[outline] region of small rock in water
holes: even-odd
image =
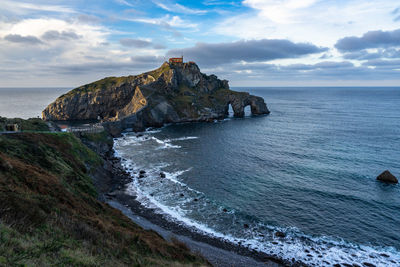
[[[139,178],[144,178],[146,176],[143,174],[139,174]]]
[[[353,263],[352,266],[355,267],[361,267],[361,266],[355,263]]]
[[[197,202],[198,200],[199,199],[195,198],[194,201]]]
[[[380,174],[377,178],[377,180],[388,183],[392,183],[396,184],[398,183],[398,179],[392,174],[387,170],[386,170]]]
[[[182,193],[179,194],[181,195],[179,196],[184,197],[184,194]]]
[[[138,138],[144,136],[142,135],[144,134],[139,134],[135,136]]]
[[[145,174],[147,172],[144,170],[140,170],[139,173],[141,174]]]
[[[363,262],[363,266],[364,265],[368,267],[377,267],[373,264],[368,262]]]
[[[353,267],[352,264],[345,263],[341,263],[343,266],[348,267]]]
[[[390,256],[384,253],[379,254],[384,257],[385,257],[389,258]]]
[[[334,267],[341,267],[341,265],[337,263],[338,264],[333,264]]]
[[[243,228],[247,228],[245,229],[249,228],[249,225],[247,224],[242,225],[245,227]]]
[[[227,212],[227,209],[225,208],[224,207],[223,212]]]
[[[160,177],[162,178],[166,178],[166,174],[164,172],[160,172]]]
[[[275,231],[275,236],[278,237],[285,237],[286,235],[284,232],[278,231],[276,233]]]

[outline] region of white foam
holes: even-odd
[[[181,148],[181,146],[177,145],[170,144],[168,141],[164,141],[157,138],[153,136],[150,138],[154,140],[159,144],[160,144],[164,145],[160,147],[157,149],[173,148]]]
[[[190,140],[197,139],[199,138],[195,136],[187,136],[185,137],[176,138],[170,139],[166,139],[163,141],[167,142],[180,141]]]
[[[166,215],[169,219],[187,226],[198,232],[212,236],[235,244],[239,244],[250,249],[276,256],[289,261],[293,258],[301,261],[307,264],[313,264],[319,266],[328,266],[324,261],[329,262],[331,265],[335,263],[356,263],[360,265],[364,262],[368,262],[378,266],[400,266],[400,252],[392,247],[383,248],[354,244],[341,240],[330,237],[314,237],[306,235],[295,228],[282,228],[265,225],[250,226],[249,229],[244,229],[245,235],[250,237],[248,238],[240,237],[240,233],[223,234],[217,231],[211,226],[189,218],[185,210],[178,205],[172,207],[166,205],[161,202],[162,200],[148,192],[144,191],[138,179],[134,179],[132,183],[128,186],[128,192],[137,196],[137,200],[145,206],[149,208],[154,208],[160,213]],[[167,180],[197,194],[203,194],[193,189],[177,179],[178,177],[191,169],[172,172],[168,172],[164,171]],[[129,139],[138,139],[138,142],[145,141],[134,136],[125,136],[115,141],[115,156],[124,156],[118,148],[135,143],[122,138],[126,137]],[[257,232],[254,228],[256,227],[266,229],[271,232],[280,231],[287,233],[285,238],[265,238],[269,233]],[[157,166],[152,166],[148,173],[155,175],[167,165],[162,164]],[[122,164],[129,172],[135,166],[133,162],[129,160],[125,160]],[[151,139],[164,146],[169,143],[177,140],[161,140],[152,136]],[[182,137],[182,140],[189,140],[191,137]],[[167,186],[162,188],[167,190]],[[383,253],[389,257],[381,255]],[[168,194],[168,191],[162,193]],[[317,257],[322,254],[321,258]],[[398,263],[391,262],[392,260]],[[182,203],[187,202],[183,200]],[[221,211],[215,211],[221,213]]]

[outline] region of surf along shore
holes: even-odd
[[[112,138],[104,132],[96,134],[77,134],[83,143],[100,155],[105,160],[104,167],[105,172],[97,174],[94,178],[94,182],[99,194],[99,199],[120,210],[127,216],[137,224],[145,229],[150,229],[155,231],[167,240],[176,239],[186,244],[194,253],[198,253],[205,257],[212,265],[219,266],[282,266],[286,265],[295,266],[306,266],[303,262],[298,262],[294,259],[290,262],[283,261],[274,255],[270,255],[252,250],[244,246],[236,245],[225,240],[202,233],[200,230],[187,226],[184,224],[170,219],[166,216],[144,206],[136,200],[136,196],[129,194],[125,191],[127,187],[133,179],[137,179],[125,170],[122,163],[123,159],[115,156]]]

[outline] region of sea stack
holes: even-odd
[[[227,81],[218,79],[216,75],[207,75],[202,73],[195,62],[172,61],[163,63],[158,69],[135,76],[117,77],[109,77],[77,88],[59,97],[44,110],[42,114],[44,120],[94,120],[101,118],[103,125],[112,135],[116,135],[125,129],[130,128],[137,132],[149,127],[159,127],[167,123],[210,121],[222,119],[228,115],[229,105],[231,105],[236,117],[244,117],[244,107],[250,106],[252,115],[268,114],[269,112],[263,98],[244,92],[231,91]]]
[[[377,180],[384,182],[389,183],[397,184],[398,183],[398,179],[392,174],[387,170],[386,170],[380,174],[377,178]]]

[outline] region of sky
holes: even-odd
[[[0,0],[0,87],[76,87],[105,77],[133,75],[157,68],[170,57],[183,56],[185,61],[195,61],[204,73],[215,74],[220,78],[229,80],[231,86],[400,86],[400,2],[392,0],[226,0],[207,0],[187,1],[165,0],[96,0],[50,0]]]

